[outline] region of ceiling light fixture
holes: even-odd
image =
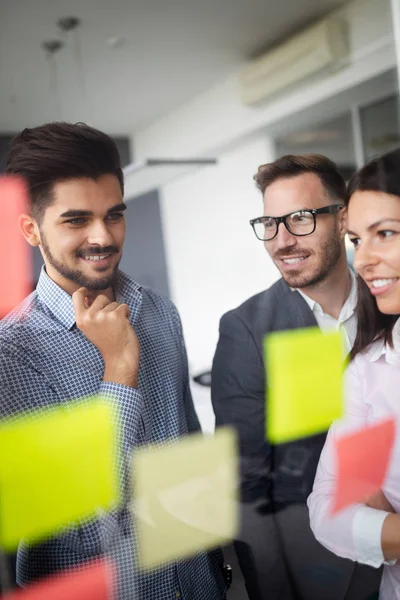
[[[64,42],[60,40],[56,39],[52,40],[50,40],[42,42],[41,47],[46,51],[49,56],[51,56],[57,52],[64,46]]]
[[[64,42],[57,39],[42,41],[41,47],[45,50],[49,68],[49,76],[50,90],[54,103],[54,108],[59,120],[62,120],[62,106],[58,83],[58,73],[57,62],[55,56],[64,46]]]
[[[61,18],[57,21],[57,25],[59,29],[66,32],[71,31],[77,28],[81,23],[80,19],[76,17],[64,17],[66,18]]]
[[[72,46],[79,87],[83,96],[86,94],[86,81],[81,46],[80,29],[81,21],[78,17],[70,16],[58,19],[56,23],[60,31],[63,38],[69,38],[72,42]]]

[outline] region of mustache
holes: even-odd
[[[313,252],[308,249],[304,248],[289,248],[287,249],[283,249],[279,251],[278,251],[274,254],[274,258],[279,259],[283,257],[288,258],[291,256],[306,255],[311,255]]]
[[[81,250],[77,251],[76,256],[82,258],[84,258],[88,256],[95,255],[109,254],[118,253],[118,248],[114,246],[109,246],[102,248],[101,248],[97,246],[96,247],[85,249],[87,250]]]

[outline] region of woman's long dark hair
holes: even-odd
[[[351,359],[366,349],[374,341],[381,340],[393,347],[392,332],[399,315],[388,315],[379,311],[375,298],[371,294],[367,286],[360,276],[358,276],[357,290],[358,294],[356,311],[357,321],[357,333],[355,342],[350,355]],[[400,149],[397,149],[373,160],[352,176],[347,189],[347,202],[351,201],[351,196],[357,191],[378,191],[398,196],[400,201]]]
[[[370,292],[368,287],[361,277],[357,275],[357,292],[358,296],[356,309],[357,325],[357,332],[355,342],[350,354],[350,358],[354,359],[356,355],[365,350],[373,341],[382,340],[387,344],[393,346],[392,337],[392,329],[399,315],[388,315],[381,312],[378,308],[375,299]]]

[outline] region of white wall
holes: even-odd
[[[165,186],[161,192],[161,210],[171,295],[181,314],[188,352],[191,375],[210,369],[218,337],[219,320],[223,313],[235,307],[252,295],[268,287],[278,278],[278,272],[266,253],[263,244],[255,238],[248,220],[262,214],[262,198],[253,181],[253,176],[259,165],[273,159],[273,149],[266,137],[259,137],[236,150],[221,156],[217,167],[209,167]],[[195,385],[193,389],[196,405],[205,430],[211,430],[212,424],[208,390]]]

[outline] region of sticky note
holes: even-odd
[[[391,455],[396,433],[396,425],[392,418],[372,426],[369,426],[354,433],[336,437],[334,441],[335,445],[337,461],[337,471],[338,475],[332,509],[333,514],[353,503],[363,502],[382,487],[385,479]]]
[[[138,536],[139,563],[142,568],[151,568],[167,562],[182,558],[232,540],[237,531],[238,519],[237,508],[238,465],[235,433],[227,427],[216,430],[215,436],[190,435],[173,443],[140,448],[134,451],[132,459],[133,503],[132,509],[135,526]]]
[[[343,410],[343,351],[341,334],[337,332],[322,333],[318,327],[281,332],[275,332],[266,336],[264,343],[267,387],[266,394],[266,437],[272,443],[282,443],[317,434],[327,430],[333,421],[341,417]]]
[[[112,600],[112,565],[104,562],[97,562],[92,565],[84,567],[68,573],[64,573],[60,576],[53,576],[39,583],[35,583],[23,590],[12,592],[3,596],[4,600]]]
[[[0,253],[3,258],[0,262],[0,318],[2,318],[15,307],[30,293],[32,283],[31,254],[30,249],[18,226],[18,218],[20,214],[28,212],[28,194],[26,185],[22,179],[12,176],[0,176]]]
[[[56,533],[72,522],[92,517],[98,508],[110,508],[118,502],[119,485],[116,464],[117,444],[115,418],[110,404],[100,399],[92,399],[61,406],[0,423],[0,546],[7,550],[15,550],[21,538],[32,542]]]

